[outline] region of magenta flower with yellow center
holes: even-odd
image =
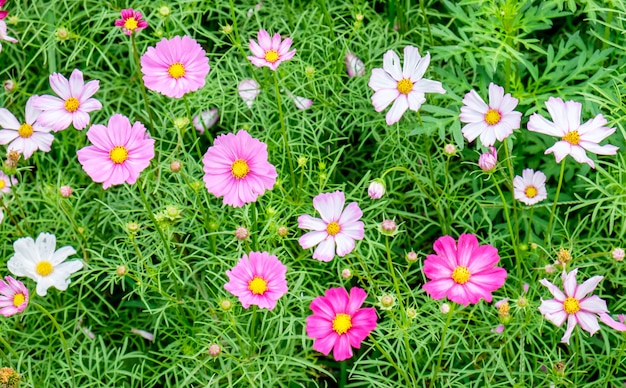
[[[0,108],[0,144],[8,144],[8,151],[14,150],[19,152],[26,159],[30,158],[37,149],[49,153],[54,137],[50,132],[52,129],[41,124],[39,120],[41,111],[34,108],[34,103],[40,96],[34,95],[27,100],[25,110],[25,121],[22,123],[12,114],[5,108]]]
[[[120,13],[122,19],[119,19],[114,22],[114,26],[121,27],[124,33],[129,36],[138,31],[147,27],[148,25],[147,21],[143,20],[141,12],[133,10],[132,7],[128,9],[122,9]]]
[[[179,98],[188,93],[204,87],[206,77],[210,69],[209,60],[204,49],[193,39],[187,36],[176,36],[170,39],[163,38],[155,47],[149,47],[146,52],[141,58],[141,69],[145,86],[149,89],[174,98]]]
[[[275,71],[281,62],[292,59],[296,52],[296,49],[289,51],[293,41],[289,38],[282,40],[280,35],[276,32],[271,38],[266,30],[261,29],[258,33],[258,43],[250,38],[249,49],[253,55],[247,57],[255,66],[260,67],[266,66]]]
[[[0,312],[3,316],[8,317],[21,312],[27,307],[29,299],[29,293],[27,288],[22,282],[15,279],[10,276],[6,276],[4,280],[0,279]]]

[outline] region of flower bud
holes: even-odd
[[[625,256],[625,252],[624,249],[620,248],[615,248],[612,252],[612,257],[617,261],[621,261],[623,260]]]
[[[164,5],[158,9],[160,16],[164,17],[168,17],[171,13],[171,11],[169,7]]]
[[[382,310],[389,310],[393,308],[396,304],[396,297],[393,295],[389,294],[385,294],[383,295],[378,297],[379,305]]]
[[[239,240],[244,240],[248,237],[249,233],[248,229],[244,228],[246,227],[240,226],[242,227],[238,227],[235,231],[235,237]]]
[[[170,163],[170,170],[175,173],[179,172],[182,168],[182,164],[179,160],[175,160]]]
[[[449,304],[445,303],[444,303],[440,306],[440,310],[442,314],[448,314],[450,312],[450,308]]]
[[[121,277],[122,276],[126,275],[128,271],[126,266],[122,265],[119,265],[116,269],[116,274]]]
[[[280,237],[284,237],[283,238],[287,236],[289,231],[288,232],[288,228],[285,226],[281,226],[277,229],[277,233]]]
[[[72,189],[71,187],[66,185],[67,186],[61,186],[59,190],[61,195],[61,196],[66,198],[70,197],[72,193]]]
[[[209,347],[208,351],[209,355],[213,357],[217,357],[221,352],[221,349],[219,345],[215,344],[211,344]]]
[[[411,251],[406,254],[406,259],[409,263],[413,263],[413,262],[417,261],[418,257],[417,253],[413,251]]]
[[[132,233],[137,233],[140,227],[138,223],[133,221],[126,224],[126,226],[127,232]]]
[[[368,194],[371,199],[380,199],[385,193],[385,187],[383,182],[379,180],[375,180],[370,183],[370,184],[368,188]]]
[[[489,147],[489,152],[484,153],[479,157],[478,164],[481,169],[486,172],[490,172],[494,170],[497,164],[497,154],[496,147]]]
[[[417,314],[417,313],[416,309],[412,308],[408,308],[406,311],[407,316],[409,319],[413,319],[416,318]]]
[[[446,144],[444,147],[444,154],[445,154],[450,157],[455,155],[456,151],[456,149],[455,145],[451,144]]]
[[[231,309],[232,307],[232,302],[228,299],[222,299],[219,304],[221,309],[227,311]]]
[[[342,270],[341,273],[342,278],[347,280],[351,278],[352,276],[352,274],[350,270],[346,268]]]
[[[58,39],[61,40],[65,40],[69,38],[69,31],[64,27],[60,27],[56,29],[55,33]]]
[[[227,24],[221,27],[221,31],[225,34],[231,34],[233,30],[232,26],[229,24]]]
[[[349,77],[361,76],[365,74],[365,65],[357,56],[352,53],[348,51],[346,52],[345,61],[346,66]]]
[[[4,80],[3,86],[6,93],[11,93],[16,90],[17,86],[17,84],[12,80],[6,80],[5,82]]]
[[[175,127],[179,130],[181,130],[187,127],[189,124],[190,123],[189,118],[185,117],[177,117],[179,118],[175,118],[173,123]]]
[[[397,232],[397,225],[394,220],[387,219],[387,220],[382,221],[380,225],[380,232],[385,235],[390,236],[394,236]]]

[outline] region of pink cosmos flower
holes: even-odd
[[[336,254],[342,257],[353,251],[355,247],[355,240],[360,240],[364,238],[364,223],[359,221],[362,216],[362,212],[357,203],[352,201],[344,210],[345,198],[344,193],[340,191],[332,193],[322,193],[313,198],[313,206],[320,213],[321,219],[313,217],[307,214],[298,217],[298,228],[314,230],[305,234],[299,239],[299,243],[304,250],[318,245],[313,254],[313,258],[326,262],[332,260]]]
[[[12,37],[7,35],[7,28],[6,23],[2,20],[0,20],[0,41],[4,40],[5,41],[12,43],[16,43],[19,41],[18,40]],[[0,43],[0,53],[2,50],[2,46]]]
[[[8,150],[15,150],[22,154],[24,159],[28,159],[37,149],[49,153],[51,144],[55,138],[50,132],[52,128],[41,125],[39,118],[41,111],[34,108],[34,103],[40,96],[33,95],[27,100],[25,110],[25,122],[21,124],[7,109],[0,108],[0,125],[3,129],[0,132],[0,144],[9,144]]]
[[[147,27],[148,25],[147,21],[143,20],[141,12],[135,11],[131,8],[127,9],[122,9],[120,13],[122,19],[119,19],[114,22],[114,26],[121,27],[124,33],[129,36],[138,31]]]
[[[145,86],[149,89],[174,98],[179,98],[189,92],[195,91],[205,86],[205,79],[210,70],[209,61],[203,48],[193,39],[187,36],[176,36],[168,40],[164,38],[154,47],[149,47],[147,51],[141,58],[141,69]]]
[[[313,314],[306,318],[306,327],[307,335],[314,339],[313,348],[327,356],[333,349],[333,356],[338,361],[344,360],[353,356],[352,347],[359,349],[361,343],[377,325],[377,317],[375,308],[360,308],[368,295],[363,289],[356,287],[351,288],[349,295],[343,287],[327,289],[324,296],[318,296],[309,304]]]
[[[383,68],[374,68],[368,84],[375,92],[371,99],[376,111],[380,112],[393,102],[392,106],[386,116],[386,124],[391,125],[398,122],[407,109],[417,112],[421,106],[426,101],[425,93],[446,93],[440,82],[422,78],[430,62],[429,52],[422,58],[417,47],[407,46],[404,49],[404,66],[400,68],[400,60],[397,54],[392,50],[387,51],[383,58]]]
[[[309,108],[313,105],[313,100],[305,98],[306,97],[297,96],[290,92],[289,90],[284,90],[287,95],[294,103],[299,110],[305,110]]]
[[[504,88],[493,83],[489,84],[489,104],[486,104],[478,94],[473,90],[466,94],[463,100],[464,105],[461,109],[460,121],[468,124],[463,127],[462,132],[465,138],[470,142],[474,141],[479,136],[482,144],[486,147],[492,146],[496,140],[502,141],[514,132],[514,130],[520,128],[520,123],[522,114],[514,110],[518,103],[518,99],[513,97],[508,93],[504,95]]]
[[[0,20],[4,19],[8,15],[8,11],[4,10],[0,10]],[[7,0],[0,0],[0,7],[4,6]]]
[[[539,282],[548,288],[554,299],[548,300],[542,300],[539,310],[544,317],[559,327],[567,320],[567,329],[560,341],[569,345],[570,336],[578,323],[581,328],[592,335],[600,329],[596,314],[602,322],[619,331],[626,331],[626,325],[615,321],[611,318],[605,301],[595,295],[590,296],[604,276],[594,276],[578,286],[576,278],[578,269],[574,269],[568,273],[564,270],[562,274],[562,280],[565,294],[556,286],[544,278]]]
[[[252,108],[254,101],[260,93],[260,86],[255,80],[251,79],[244,79],[239,83],[238,87],[238,91],[241,98],[248,107],[248,108]]]
[[[514,198],[530,206],[539,202],[547,198],[547,191],[545,185],[546,178],[545,174],[540,171],[535,172],[533,169],[524,169],[521,177],[516,175],[513,182],[514,186]]]
[[[484,153],[480,155],[478,162],[479,167],[484,171],[487,172],[494,170],[497,164],[497,151],[495,147],[489,146],[489,151]]]
[[[251,39],[249,45],[250,50],[253,55],[247,57],[255,66],[260,67],[266,66],[275,71],[281,62],[289,60],[295,55],[296,50],[289,51],[292,43],[292,39],[288,38],[281,41],[281,37],[277,32],[271,38],[266,30],[261,29],[258,33],[258,43]]]
[[[276,181],[277,175],[276,168],[268,162],[267,144],[251,137],[245,130],[240,130],[236,135],[231,133],[218,136],[203,158],[204,170],[204,180],[208,191],[218,197],[224,196],[223,203],[235,207],[241,207],[245,204],[256,201],[257,197],[266,191],[272,189]]]
[[[507,274],[506,270],[495,266],[500,259],[497,249],[490,245],[479,245],[476,235],[470,234],[463,234],[459,237],[458,246],[451,236],[443,236],[436,240],[433,247],[436,253],[429,255],[425,261],[423,270],[425,274],[431,280],[422,286],[432,298],[438,300],[447,296],[449,300],[464,305],[478,303],[481,298],[488,302],[492,300],[492,292],[503,286]]]
[[[102,104],[97,100],[91,97],[99,90],[99,81],[95,80],[84,83],[83,74],[80,70],[76,69],[71,74],[69,81],[62,75],[58,73],[54,73],[49,77],[51,88],[59,97],[44,95],[36,99],[33,106],[34,108],[42,111],[38,118],[39,124],[45,127],[51,127],[53,131],[58,131],[66,129],[73,124],[74,128],[81,130],[88,126],[90,119],[89,112],[102,109]]]
[[[28,290],[22,282],[15,279],[10,276],[6,276],[4,280],[0,279],[0,312],[3,316],[8,317],[21,312],[27,307],[29,299],[29,294]]]
[[[194,116],[192,120],[193,125],[196,130],[203,134],[205,130],[210,128],[217,122],[219,118],[219,114],[217,109],[211,109],[203,111],[199,114]]]
[[[17,179],[13,176],[9,176],[2,171],[0,171],[0,195],[4,194],[8,194],[11,193],[11,186],[17,184]]]
[[[586,155],[586,151],[601,155],[613,155],[617,153],[618,147],[608,144],[601,147],[598,143],[615,132],[616,128],[606,128],[607,120],[600,114],[581,125],[580,121],[582,104],[574,101],[565,102],[560,98],[550,97],[545,104],[554,122],[549,121],[537,113],[531,115],[528,124],[528,130],[558,137],[561,139],[545,151],[545,154],[553,153],[558,164],[569,154],[579,163],[586,163],[595,168],[594,162]]]
[[[154,139],[150,139],[144,125],[137,121],[131,126],[129,119],[121,114],[115,114],[109,120],[107,126],[101,125],[94,125],[87,131],[87,136],[93,145],[87,146],[77,151],[78,159],[83,168],[94,181],[103,184],[103,190],[113,185],[121,184],[125,182],[131,184],[135,183],[141,172],[147,167],[154,156]]]
[[[348,51],[346,52],[345,61],[347,71],[350,78],[357,76],[361,76],[365,74],[365,65],[357,56],[352,53]]]
[[[243,307],[247,309],[251,305],[256,305],[260,308],[266,308],[272,311],[276,305],[278,299],[284,295],[288,290],[286,279],[286,272],[287,268],[277,257],[266,252],[250,252],[250,255],[244,255],[232,269],[225,272],[230,281],[223,286],[229,292],[238,297]]]

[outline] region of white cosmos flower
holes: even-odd
[[[35,102],[39,97],[33,94],[26,103],[25,112],[25,121],[21,124],[14,115],[5,108],[0,108],[0,144],[8,144],[8,150],[15,150],[21,153],[25,159],[29,159],[36,150],[40,150],[49,153],[54,137],[50,132],[52,128],[43,125],[37,120],[42,112],[34,107]]]

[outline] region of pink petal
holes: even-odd
[[[578,323],[579,323],[582,329],[588,332],[592,335],[600,329],[596,316],[593,314],[585,312],[581,310],[574,314]]]
[[[581,284],[577,287],[573,296],[575,299],[580,300],[586,297],[589,293],[593,292],[599,283],[603,278],[603,276],[594,276]]]
[[[567,328],[562,338],[561,337],[561,342],[565,343],[569,345],[569,343],[570,337],[576,325],[577,321],[575,315],[569,315],[568,317],[568,321]]]
[[[408,108],[408,101],[406,96],[400,95],[395,101],[386,116],[386,122],[388,125],[392,125],[400,120],[402,116]]]
[[[325,262],[331,261],[335,255],[335,240],[330,236],[322,241],[315,250],[313,254],[313,258]]]

